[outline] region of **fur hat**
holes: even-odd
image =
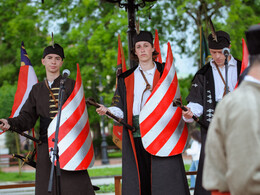
[[[142,41],[146,41],[152,44],[150,45],[153,45],[153,37],[151,32],[147,31],[140,31],[140,32],[139,34],[135,34],[134,38],[133,36],[133,41],[134,47],[136,43]]]
[[[223,31],[217,31],[216,34],[217,38],[217,42],[212,35],[211,33],[208,37],[208,43],[209,49],[222,49],[226,47],[229,47],[230,45],[230,38],[229,34]]]
[[[59,44],[55,43],[54,46],[49,46],[44,49],[43,56],[42,58],[45,58],[46,55],[51,54],[55,54],[59,55],[63,60],[65,58],[63,49]]]

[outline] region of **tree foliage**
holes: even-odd
[[[169,0],[157,1],[151,9],[150,21],[146,18],[142,20],[142,24],[145,28],[149,29],[153,28],[157,29],[162,38],[161,42],[171,41],[180,48],[175,51],[181,54],[185,54],[196,59],[195,65],[199,67],[199,31],[201,26],[205,30],[206,38],[211,33],[209,25],[209,19],[212,19],[214,25],[216,30],[223,30],[228,32],[231,37],[232,52],[234,56],[240,59],[242,58],[242,45],[241,38],[245,37],[244,33],[251,25],[259,23],[259,6],[260,2],[258,1],[244,0],[246,1],[238,0],[178,0],[174,1]],[[141,10],[139,14],[142,17],[147,11]]]
[[[16,86],[20,64],[20,44],[24,41],[27,52],[33,65],[39,81],[43,80],[46,72],[40,62],[43,49],[51,43],[51,30],[54,34],[54,41],[62,45],[65,51],[65,59],[63,67],[71,71],[71,78],[76,79],[76,64],[79,63],[86,97],[92,97],[99,102],[102,95],[105,105],[109,106],[114,92],[117,57],[117,35],[120,34],[126,58],[128,51],[127,35],[128,25],[127,12],[116,5],[105,1],[87,0],[45,0],[43,5],[39,0],[1,0],[0,5],[1,14],[0,19],[0,97],[1,117],[9,117]],[[231,35],[232,45],[232,53],[241,60],[242,54],[241,38],[244,37],[244,32],[250,25],[259,23],[260,2],[248,0],[197,0],[178,0],[174,1],[168,0],[159,0],[155,2],[146,3],[145,8],[139,8],[136,12],[136,19],[140,18],[140,29],[153,31],[157,29],[159,33],[161,46],[170,40],[175,48],[174,52],[191,56],[198,60],[199,52],[199,27],[203,26],[209,34],[208,19],[212,18],[216,30],[225,30]],[[100,135],[100,129],[99,124],[100,118],[95,112],[95,108],[88,108],[91,128]],[[180,81],[182,96],[184,100],[188,93],[191,77]]]

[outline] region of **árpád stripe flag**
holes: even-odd
[[[162,77],[161,77],[140,113],[139,120],[142,142],[144,147],[150,154],[162,157],[170,156],[179,154],[183,152],[187,140],[188,132],[187,127],[185,123],[182,119],[182,110],[178,107],[173,107],[172,102],[175,98],[180,98],[180,93],[179,89],[177,76],[173,62],[173,57],[170,44],[168,42],[168,49],[166,62]]]
[[[73,91],[67,100],[62,107],[60,123],[58,139],[59,155],[59,160],[61,169],[73,171],[78,170],[84,170],[88,168],[93,166],[95,158],[94,157],[94,152],[91,135],[88,114],[86,105],[85,100],[83,85],[80,73],[79,65],[77,65],[77,76],[75,86]],[[56,127],[57,121],[57,114],[50,124],[48,128],[48,136],[49,150],[54,147],[54,143],[52,140],[55,136]]]

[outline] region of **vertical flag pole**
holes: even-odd
[[[59,103],[57,117],[57,122],[56,127],[55,136],[54,140],[52,140],[54,143],[54,148],[52,148],[52,156],[53,160],[52,161],[51,170],[48,187],[48,191],[49,193],[52,192],[52,188],[54,171],[55,166],[54,165],[56,159],[56,174],[57,186],[56,190],[58,195],[62,194],[61,193],[60,176],[61,178],[60,166],[59,159],[58,140],[59,129],[60,123],[61,114],[63,102],[63,97],[65,90],[65,80],[63,77],[60,82],[60,88],[58,102]]]

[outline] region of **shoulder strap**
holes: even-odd
[[[152,90],[151,86],[148,82],[146,77],[145,76],[143,72],[144,71],[140,69],[141,74],[143,77],[145,81],[146,85],[146,87],[142,94],[142,96],[140,105],[140,109],[141,111],[143,99],[143,94],[144,96],[145,91],[150,90],[151,91]]]

